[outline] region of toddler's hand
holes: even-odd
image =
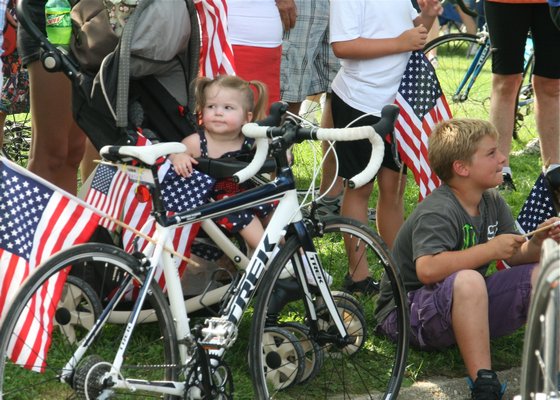
[[[193,169],[193,163],[195,166],[199,162],[187,153],[180,153],[178,154],[173,154],[168,157],[172,163],[176,173],[184,177],[190,177],[192,173]]]
[[[405,51],[422,50],[427,41],[428,31],[422,24],[416,27],[406,31],[401,34],[398,38],[402,41],[405,48]]]
[[[517,253],[519,249],[526,240],[523,236],[515,234],[502,234],[495,237],[487,242],[487,246],[491,249],[492,253],[492,259],[494,260],[507,259],[513,256]]]

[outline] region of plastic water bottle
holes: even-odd
[[[70,14],[71,6],[68,0],[48,0],[45,6],[46,24],[46,30],[48,39],[52,44],[57,45],[67,46],[69,45],[72,32],[72,27]]]

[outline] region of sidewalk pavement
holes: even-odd
[[[456,378],[434,377],[427,381],[423,381],[417,382],[410,387],[405,388],[401,388],[398,398],[398,400],[470,400],[470,391],[467,385],[466,378]],[[503,384],[507,380],[507,390],[502,400],[510,400],[519,393],[519,389],[521,370],[520,366],[504,371],[498,372],[498,377]]]

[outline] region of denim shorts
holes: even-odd
[[[410,345],[421,350],[439,350],[455,345],[456,341],[452,327],[451,312],[453,297],[453,285],[457,273],[451,275],[438,284],[430,285],[408,293],[411,329],[410,334]],[[511,334],[525,324],[527,317],[531,293],[531,273],[536,264],[529,264],[500,271],[485,278],[488,292],[489,308],[489,323],[490,337],[495,338]],[[396,312],[392,311],[378,328],[381,333],[395,340],[394,334],[397,330]]]
[[[18,51],[21,58],[23,66],[26,66],[40,58],[40,51],[39,42],[32,38],[20,23],[20,29],[18,29]],[[32,1],[27,1],[27,8],[30,19],[38,27],[41,32],[46,35],[45,24],[45,5],[47,0],[36,0]]]

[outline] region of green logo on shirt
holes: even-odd
[[[463,245],[462,250],[464,250],[473,246],[477,243],[477,238],[475,230],[473,226],[469,224],[465,224],[463,227]]]

